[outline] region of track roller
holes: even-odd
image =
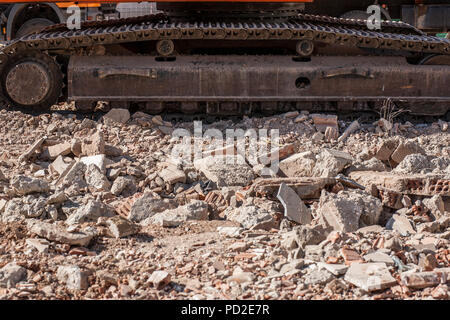
[[[156,47],[158,55],[165,57],[167,57],[173,55],[175,47],[173,42],[174,41],[165,39],[157,42]]]
[[[298,42],[296,46],[296,52],[302,57],[309,57],[313,54],[314,50],[314,45],[312,41],[308,40],[302,40]]]

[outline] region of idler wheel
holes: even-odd
[[[48,55],[37,52],[28,52],[26,53],[20,53],[15,56],[10,57],[2,75],[1,83],[4,94],[12,105],[19,107],[47,109],[56,103],[61,94],[63,83],[63,79],[61,71],[58,64]]]
[[[173,55],[174,53],[175,46],[172,40],[165,39],[157,42],[156,47],[157,51],[159,55],[165,57]]]

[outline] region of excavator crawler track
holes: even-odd
[[[51,27],[40,33],[26,36],[13,42],[2,51],[8,56],[18,51],[30,49],[48,50],[65,49],[132,42],[136,42],[167,39],[176,40],[287,40],[295,41],[302,40],[312,40],[332,44],[364,48],[379,49],[400,50],[419,53],[450,54],[450,40],[426,35],[413,27],[403,23],[389,22],[384,22],[382,26],[383,32],[372,31],[367,28],[365,21],[306,15],[301,15],[297,18],[284,21],[259,21],[253,22],[246,20],[239,21],[226,20],[192,21],[188,19],[178,19],[173,21],[160,15],[153,15],[146,18],[139,18],[125,19],[124,21],[85,23],[80,30],[55,30]]]
[[[408,24],[390,21],[382,22],[381,30],[369,30],[366,21],[300,14],[286,19],[248,19],[244,18],[196,20],[185,17],[167,17],[163,14],[109,21],[83,23],[80,30],[68,30],[62,25],[51,26],[36,34],[32,34],[13,41],[0,52],[0,73],[8,73],[16,55],[25,55],[29,51],[55,56],[71,57],[69,64],[60,69],[67,70],[69,99],[89,104],[96,100],[119,101],[124,105],[135,102],[144,103],[157,113],[172,108],[180,111],[193,112],[250,114],[254,108],[275,111],[299,107],[300,102],[340,110],[339,104],[360,111],[373,108],[374,104],[392,97],[399,102],[427,103],[440,105],[432,110],[419,107],[413,113],[430,115],[445,113],[449,110],[449,95],[450,67],[447,59],[433,58],[434,64],[408,65],[405,58],[421,61],[431,61],[427,57],[446,57],[450,55],[450,40],[427,35]],[[186,41],[209,43],[217,42],[240,45],[244,43],[266,46],[282,43],[288,47],[306,41],[314,46],[364,50],[368,51],[365,58],[355,60],[347,54],[327,57],[313,54],[304,58],[286,54],[258,57],[242,55],[233,60],[233,56],[199,56],[177,52],[180,56],[158,58],[150,53],[129,55],[121,57],[105,56],[89,56],[85,53],[93,48],[161,41],[179,43]],[[231,75],[222,82],[223,91],[214,80],[225,71],[224,64],[229,64],[240,77]],[[119,86],[125,82],[132,88],[142,88],[142,93],[134,90],[132,94],[112,92],[106,89]],[[1,82],[1,95],[11,104],[20,104],[11,97],[6,84]],[[275,77],[279,81],[273,85],[278,91],[269,93],[267,80]],[[189,83],[189,73],[199,82],[187,91],[182,88]],[[263,76],[266,80],[251,81],[258,67],[255,62],[263,64],[256,75]],[[337,87],[341,82],[346,86],[324,95],[328,85]],[[376,86],[368,94],[364,94],[367,84]],[[35,103],[40,107],[50,103],[46,100]],[[84,89],[81,79],[85,80],[91,84]],[[419,85],[422,79],[427,80],[425,89]],[[301,90],[294,92],[290,84]],[[201,72],[207,68],[212,69],[209,73]],[[186,72],[187,77],[176,77]],[[294,65],[290,59],[301,63]],[[203,82],[212,83],[208,88]],[[406,73],[402,81],[402,69]]]

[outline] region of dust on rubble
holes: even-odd
[[[183,129],[192,134],[195,129],[194,123],[170,123],[161,117],[115,108],[103,115],[82,115],[65,111],[34,115],[4,109],[0,111],[0,299],[422,299],[449,299],[450,265],[450,133],[446,121],[417,125],[407,122],[391,123],[383,118],[372,124],[339,121],[335,116],[294,112],[263,118],[245,118],[238,122],[224,121],[202,125],[202,130],[215,129],[225,135],[227,129],[279,129],[278,145],[266,138],[273,151],[262,155],[230,145],[216,146],[211,139],[201,139],[203,159],[190,162],[174,158],[171,151],[180,142],[171,135],[175,130]],[[281,161],[275,170],[260,164],[262,158],[272,160],[278,154]],[[224,162],[230,155],[240,160],[239,164]]]

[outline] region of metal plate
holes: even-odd
[[[128,56],[92,57],[72,57],[68,69],[69,95],[70,100],[116,100],[139,101],[334,101],[398,99],[419,100],[450,101],[450,66],[420,65],[410,65],[402,58],[368,57],[312,57],[311,61],[298,62],[287,56],[184,56],[176,57],[175,61],[156,61],[154,57],[147,56]]]

